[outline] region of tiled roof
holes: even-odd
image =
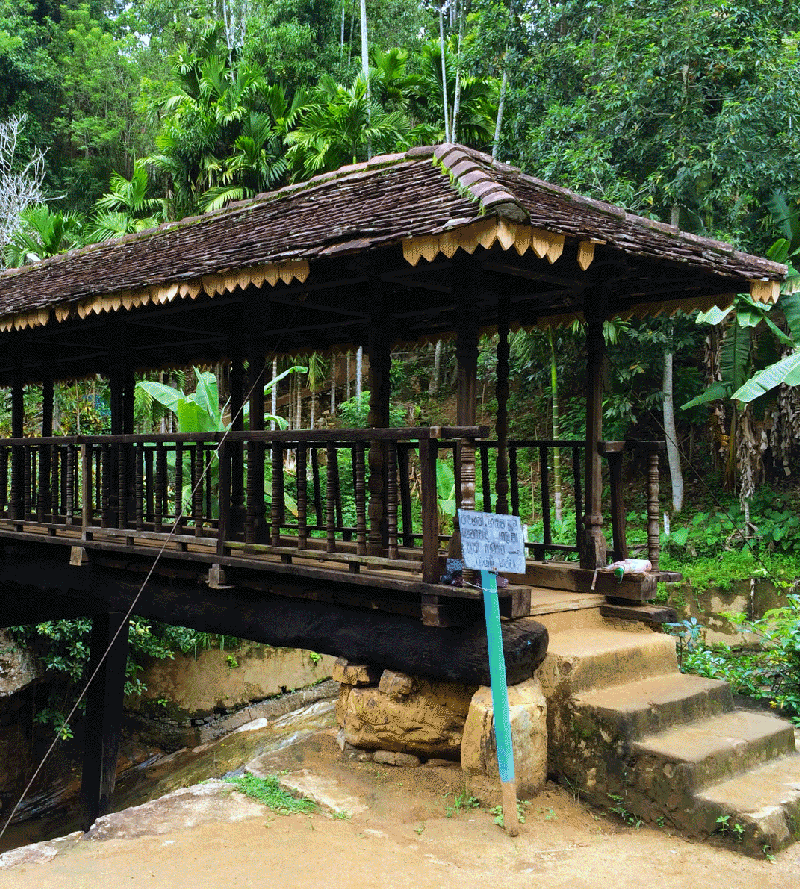
[[[785,266],[737,252],[729,245],[683,233],[670,226],[634,216],[617,207],[583,197],[541,181],[458,144],[410,149],[407,153],[383,156],[226,207],[221,211],[165,224],[155,229],[77,250],[32,265],[0,272],[0,321],[7,330],[24,314],[43,324],[54,309],[59,320],[70,316],[90,299],[118,294],[181,292],[193,296],[201,289],[209,293],[208,276],[221,276],[235,286],[270,278],[269,269],[304,279],[294,268],[309,268],[321,257],[360,252],[453,230],[490,216],[581,241],[605,244],[626,254],[680,262],[699,271],[737,281],[746,289],[750,281],[777,282],[785,275]],[[238,270],[261,270],[259,277],[237,278]],[[775,295],[776,287],[769,283],[766,290]]]

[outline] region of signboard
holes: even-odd
[[[501,571],[509,573],[524,574],[526,570],[524,542],[520,518],[512,515],[502,515],[459,509],[459,522],[464,563],[467,568],[482,571]]]

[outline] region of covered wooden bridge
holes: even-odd
[[[529,616],[532,592],[544,588],[588,591],[594,569],[627,553],[620,470],[624,452],[637,448],[647,454],[649,560],[658,568],[659,442],[604,442],[602,432],[603,322],[610,318],[727,304],[735,292],[749,291],[757,301],[775,301],[784,267],[554,187],[456,144],[383,156],[207,214],[0,274],[0,384],[12,392],[12,438],[0,442],[0,623],[5,626],[73,616],[95,616],[95,658],[130,612],[169,622],[284,645],[301,646],[451,678],[480,677],[485,667],[468,659],[479,635],[480,595],[474,588],[441,584],[448,539],[440,534],[436,484],[437,461],[448,460],[455,469],[456,498],[464,508],[519,512],[519,449],[532,447],[539,457],[544,536],[529,546],[529,571],[499,593],[506,618]],[[513,441],[508,438],[508,341],[511,327],[557,324],[574,317],[585,321],[587,341],[586,436],[580,441]],[[364,347],[369,358],[370,429],[265,430],[264,389],[273,355]],[[231,432],[134,435],[134,384],[138,372],[229,361]],[[455,427],[389,428],[391,348],[398,344],[455,335],[458,364],[458,414]],[[111,435],[53,437],[53,383],[99,374],[110,380]],[[120,707],[124,632],[115,644],[89,711],[99,726],[87,792],[89,820],[107,807],[113,769],[107,744]],[[568,455],[577,518],[573,543],[554,543],[549,524],[548,452],[557,445]],[[498,332],[497,422],[494,430],[475,425],[478,338],[482,330]],[[508,673],[543,656],[542,642],[533,645],[526,621],[506,624]],[[652,596],[659,574],[627,575],[621,585],[600,574],[597,590],[639,602]],[[24,389],[43,387],[41,436],[24,438]],[[609,462],[610,501],[602,503],[603,461]],[[180,491],[192,488],[191,502],[182,512]],[[297,469],[291,480],[284,468],[288,454]],[[496,462],[496,487],[490,490],[490,462]],[[289,492],[297,510],[284,507]]]

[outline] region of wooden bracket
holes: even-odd
[[[85,564],[88,564],[90,560],[87,552],[84,547],[76,546],[72,546],[70,553],[70,565],[74,567],[79,567]]]

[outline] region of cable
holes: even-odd
[[[92,683],[101,669],[123,628],[127,631],[129,619],[136,605],[168,545],[184,517],[183,502],[167,535],[138,591],[132,601],[124,617],[103,654],[100,658],[77,699],[62,724],[62,730],[68,726]],[[62,737],[59,731],[39,763],[33,774],[0,830],[0,840],[3,837],[19,807],[27,795],[43,767]],[[259,372],[242,401],[238,411],[215,448],[213,456],[218,457],[219,451],[236,421],[241,414],[253,391],[260,382],[266,368],[266,364]],[[207,462],[192,491],[192,497],[204,480],[214,460]],[[222,410],[223,415],[230,402],[230,395]]]

